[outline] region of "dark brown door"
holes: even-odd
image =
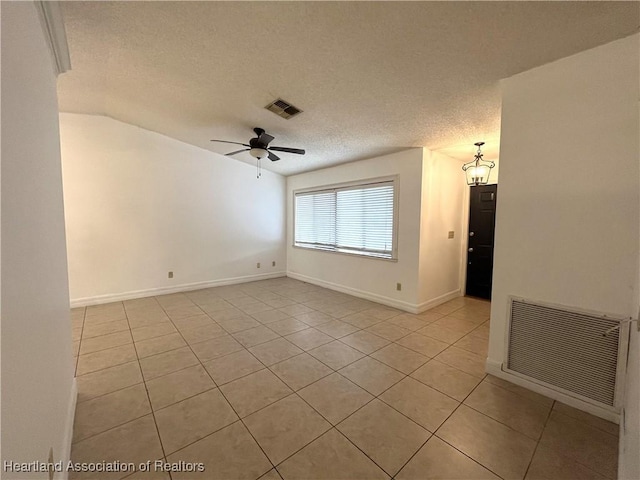
[[[470,187],[469,231],[467,261],[466,295],[489,299],[491,299],[494,240],[496,204],[497,196],[497,185],[484,185]]]

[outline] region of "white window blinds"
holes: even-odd
[[[394,202],[395,194],[394,180],[346,187],[325,189],[321,191],[295,193],[295,245],[300,247],[315,248],[346,253],[353,253],[384,258],[394,258]]]

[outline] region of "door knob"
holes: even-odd
[[[468,251],[469,252],[473,252],[473,248],[469,248]]]
[[[469,232],[469,236],[472,237],[474,236],[474,232]]]

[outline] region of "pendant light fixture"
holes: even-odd
[[[471,186],[484,185],[488,184],[491,169],[495,166],[495,162],[483,160],[483,155],[481,151],[481,148],[484,142],[478,142],[474,144],[478,147],[478,149],[473,160],[463,165],[462,169],[465,171],[466,175],[467,184]]]

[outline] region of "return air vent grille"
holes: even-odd
[[[521,300],[512,299],[509,341],[508,369],[550,385],[609,406],[614,406],[619,344],[619,330],[612,331],[605,337],[603,332],[619,324],[618,320],[535,304]]]
[[[276,114],[285,119],[289,119],[303,111],[287,102],[281,99],[277,99],[266,106],[265,108],[270,111]]]

